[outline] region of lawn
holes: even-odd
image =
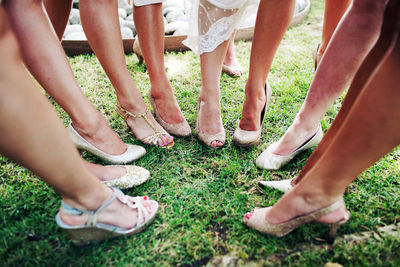
[[[357,245],[348,246],[340,244],[319,250],[298,250],[299,243],[323,244],[328,232],[326,227],[316,224],[305,225],[283,238],[270,237],[246,228],[241,221],[243,214],[256,206],[266,206],[274,204],[283,194],[275,190],[258,188],[257,181],[263,179],[285,179],[296,176],[312,151],[307,151],[279,171],[258,170],[253,160],[272,142],[278,140],[291,123],[305,97],[314,73],[311,53],[320,36],[324,0],[313,1],[308,18],[299,25],[288,30],[274,60],[268,80],[273,89],[273,98],[266,114],[261,145],[248,149],[237,148],[232,142],[232,135],[240,117],[248,68],[251,42],[236,42],[236,51],[246,74],[237,79],[225,75],[221,76],[222,118],[227,134],[227,143],[220,151],[206,148],[193,136],[186,138],[175,138],[176,143],[173,149],[167,150],[146,146],[147,155],[134,163],[151,171],[151,179],[143,185],[124,192],[131,195],[148,195],[161,203],[157,218],[147,230],[131,237],[114,239],[80,248],[74,246],[57,226],[54,219],[60,204],[60,196],[26,169],[0,156],[0,265],[6,266],[23,265],[54,265],[183,266],[197,266],[206,264],[215,257],[230,254],[240,259],[240,264],[308,266],[322,266],[327,262],[337,262],[347,266],[400,266],[400,239],[390,237],[372,238]],[[400,150],[397,149],[368,169],[351,185],[345,196],[345,202],[352,216],[350,221],[338,230],[340,236],[375,230],[379,227],[396,223],[400,220]],[[111,126],[125,142],[139,144],[115,110],[115,92],[96,58],[93,54],[69,58],[77,80],[87,97],[108,120]],[[201,83],[199,59],[189,50],[184,53],[166,53],[169,77],[179,103],[191,127],[195,128],[197,99]],[[144,65],[139,65],[135,55],[126,55],[127,64],[133,78],[145,97],[150,84]],[[324,133],[328,130],[341,105],[341,97],[332,107],[322,121]],[[69,119],[65,112],[55,105],[57,112],[67,126]],[[95,157],[84,154],[85,159],[101,164]]]

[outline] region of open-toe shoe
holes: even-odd
[[[96,211],[88,210],[81,210],[74,208],[63,202],[61,204],[63,208],[62,212],[66,214],[75,215],[81,215],[86,214],[88,215],[88,219],[86,223],[81,225],[70,225],[63,222],[60,217],[59,212],[56,216],[56,221],[59,227],[65,231],[73,243],[77,245],[84,245],[94,241],[100,241],[109,238],[121,236],[128,236],[140,232],[154,220],[158,209],[158,204],[155,200],[150,200],[154,211],[149,215],[141,201],[145,198],[141,197],[132,197],[125,195],[119,190],[115,188],[112,188],[113,194],[111,198],[104,203]],[[111,204],[115,200],[116,200],[133,209],[137,209],[138,218],[137,219],[137,224],[131,228],[123,228],[110,224],[97,222],[98,216],[101,212]]]
[[[204,144],[209,147],[215,148],[219,148],[221,146],[216,146],[214,147],[211,145],[213,141],[220,142],[224,144],[225,142],[226,134],[225,136],[225,131],[223,128],[221,132],[220,132],[213,134],[202,133],[200,130],[199,125],[199,119],[200,105],[200,101],[198,104],[198,114],[196,122],[196,126],[195,131],[199,140]]]
[[[150,112],[147,107],[145,111],[139,114],[133,114],[125,109],[121,107],[121,106],[117,100],[116,108],[117,112],[127,123],[128,118],[135,119],[142,119],[153,129],[154,133],[144,138],[140,139],[138,139],[144,143],[149,144],[156,145],[162,148],[170,148],[174,145],[174,141],[173,140],[164,146],[160,146],[158,141],[159,141],[161,136],[164,135],[170,135],[163,129],[160,130],[155,127],[153,123],[149,120],[148,115]]]
[[[344,205],[342,197],[341,199],[328,206],[302,216],[298,216],[285,222],[277,224],[273,224],[269,223],[266,217],[267,212],[273,207],[257,208],[244,216],[243,221],[248,227],[256,230],[263,233],[276,236],[281,237],[286,235],[300,226],[304,224],[309,223],[318,219],[319,218],[332,212]],[[347,210],[345,216],[337,222],[327,224],[330,229],[330,237],[333,238],[334,237],[339,226],[348,221],[350,215]]]

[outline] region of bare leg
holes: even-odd
[[[298,215],[305,214],[331,204],[341,197],[346,187],[364,170],[395,147],[400,143],[400,127],[399,123],[400,117],[400,79],[398,75],[400,68],[400,44],[397,40],[396,47],[387,56],[374,74],[373,78],[369,81],[358,97],[330,145],[319,160],[294,189],[285,194],[268,214],[268,221],[275,223],[286,221]],[[341,218],[339,212],[334,212],[320,219],[324,222],[334,222]]]
[[[81,19],[83,27],[89,42],[116,91],[118,100],[121,106],[133,114],[139,114],[144,112],[147,108],[140,93],[129,74],[124,55],[117,10],[118,6],[118,1],[98,0],[81,0],[80,5]],[[154,130],[142,119],[135,119],[129,118],[128,123],[138,139],[142,139],[153,134]],[[158,141],[158,145],[163,146],[164,144],[172,142],[173,138],[170,135],[166,134],[160,137]],[[147,115],[152,123],[157,129],[162,129],[160,125],[156,122],[151,114],[147,111]]]
[[[90,103],[85,97],[77,84],[64,52],[46,15],[41,1],[35,0],[8,0],[3,2],[10,17],[12,26],[17,35],[22,50],[25,63],[33,75],[62,108],[70,115],[75,130],[89,142],[93,144],[98,148],[107,153],[118,155],[126,151],[127,147],[119,138],[117,134],[110,128],[105,120],[102,116]]]
[[[349,85],[364,59],[376,41],[379,34],[380,29],[385,6],[384,1],[366,0],[354,0],[350,10],[345,16],[335,33],[329,46],[319,66],[311,85],[307,96],[299,112],[296,116],[293,123],[278,142],[274,143],[270,148],[272,153],[280,155],[289,155],[308,139],[314,135],[323,116],[333,103]]]
[[[164,121],[168,123],[174,124],[182,122],[184,118],[177,102],[165,71],[164,58],[164,24],[162,12],[162,3],[158,4],[153,4],[142,6],[134,6],[134,20],[136,28],[140,41],[140,45],[149,75],[151,84],[151,94],[155,100],[159,112]]]
[[[392,1],[386,8],[380,37],[362,64],[359,70],[352,81],[351,88],[348,92],[340,110],[329,130],[325,135],[322,141],[314,151],[302,169],[298,177],[294,180],[294,184],[301,180],[305,175],[315,164],[321,157],[329,146],[336,135],[348,113],[360,93],[371,76],[375,68],[379,63],[390,46],[392,40],[389,36],[393,36],[396,29],[396,11],[395,5]]]
[[[240,76],[242,71],[242,69],[236,57],[235,51],[235,47],[234,40],[236,33],[236,29],[231,39],[228,46],[227,52],[224,59],[223,64],[225,66],[227,66],[233,68],[232,70],[232,74],[235,76]]]
[[[245,91],[246,97],[243,106],[242,117],[240,123],[240,128],[249,131],[254,131],[259,129],[261,112],[265,105],[265,94],[264,85],[277,49],[290,22],[292,17],[295,1],[291,0],[262,0],[258,10],[251,52],[249,74],[249,78],[247,82]]]
[[[224,129],[221,118],[220,95],[220,78],[223,62],[230,40],[227,40],[219,45],[214,51],[204,53],[200,55],[202,86],[200,93],[199,100],[198,129],[201,133],[210,134],[215,134],[224,131]],[[223,146],[223,142],[216,140],[211,142],[211,147],[219,147]]]
[[[323,25],[321,42],[317,52],[317,65],[318,65],[328,45],[339,22],[343,16],[351,2],[351,0],[325,0],[324,18]]]
[[[44,0],[44,3],[46,11],[53,27],[56,33],[59,40],[61,41],[63,35],[67,24],[68,24],[69,16],[72,6],[73,1],[71,0]]]
[[[64,201],[73,207],[81,209],[95,210],[112,195],[111,190],[99,182],[84,166],[75,148],[69,138],[62,124],[46,99],[34,85],[23,66],[19,53],[16,40],[7,23],[6,14],[0,5],[0,55],[3,64],[0,64],[0,130],[2,138],[0,138],[0,149],[4,155],[22,164],[40,176],[47,183],[53,187],[61,194]],[[135,225],[137,220],[137,212],[118,202],[114,201],[99,217],[100,222],[110,223],[122,227],[131,227]],[[62,216],[65,223],[79,224],[86,220],[85,216]]]

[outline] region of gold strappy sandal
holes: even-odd
[[[127,122],[127,119],[130,117],[134,119],[140,118],[144,119],[149,126],[153,129],[154,132],[155,133],[139,140],[146,144],[150,144],[159,146],[158,141],[162,134],[163,135],[169,135],[164,129],[160,130],[158,130],[148,118],[146,113],[150,112],[148,108],[146,106],[146,110],[142,113],[138,114],[133,114],[130,112],[121,107],[120,103],[117,100],[116,109],[117,113]],[[173,141],[169,143],[165,146],[160,146],[162,148],[170,148],[174,145],[174,141],[172,140]]]

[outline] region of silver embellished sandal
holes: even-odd
[[[63,222],[60,217],[59,212],[56,216],[56,222],[60,228],[64,230],[75,245],[84,245],[94,241],[100,241],[109,238],[132,235],[141,231],[153,221],[156,215],[158,208],[158,204],[155,200],[150,200],[154,209],[152,213],[148,214],[145,207],[141,203],[140,201],[148,197],[131,197],[123,194],[120,190],[111,187],[113,194],[111,198],[104,203],[95,211],[87,210],[80,210],[72,207],[62,201],[61,204],[63,208],[62,212],[66,214],[75,215],[81,215],[86,214],[89,216],[87,222],[81,225],[70,225]],[[138,217],[137,224],[131,228],[122,228],[114,225],[97,222],[98,215],[114,201],[115,199],[128,206],[133,209],[137,209]]]
[[[169,135],[164,129],[160,130],[157,129],[149,119],[147,114],[151,112],[149,110],[146,106],[146,110],[142,113],[138,114],[134,114],[121,107],[121,106],[117,100],[116,109],[118,113],[125,121],[126,123],[128,118],[139,119],[139,118],[144,119],[147,124],[153,129],[154,133],[144,138],[140,139],[139,140],[146,144],[150,144],[159,146],[158,143],[159,139],[162,135]],[[174,141],[172,139],[172,141],[164,146],[160,146],[161,148],[170,148],[174,145]]]

